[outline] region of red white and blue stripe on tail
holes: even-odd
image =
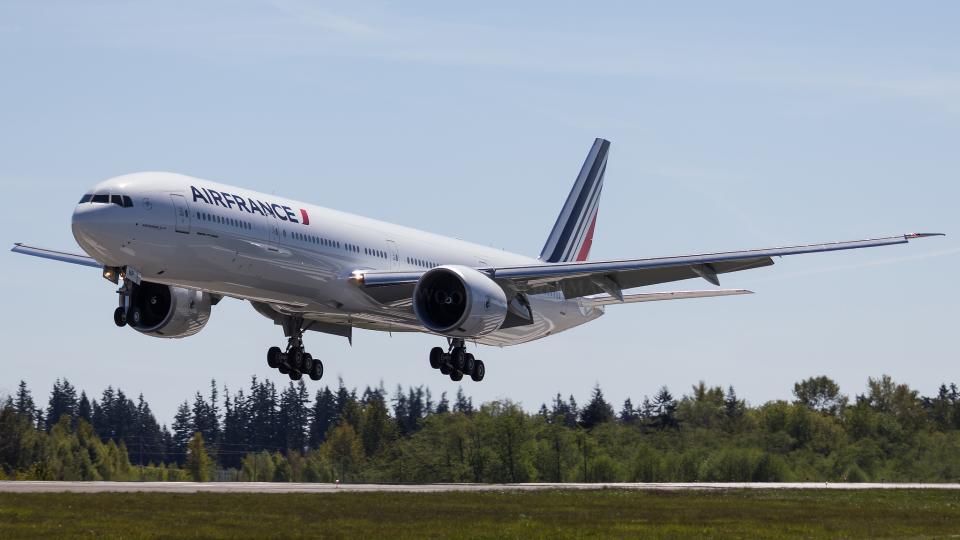
[[[571,191],[540,255],[540,260],[553,263],[558,262],[585,261],[589,255],[596,223],[599,202],[610,145],[609,141],[598,138],[594,143]]]

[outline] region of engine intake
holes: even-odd
[[[128,298],[127,315],[127,323],[138,332],[156,337],[169,338],[179,338],[191,336],[199,332],[208,322],[211,310],[211,296],[207,293],[191,289],[146,282],[134,286]]]
[[[454,265],[435,267],[425,273],[418,282],[414,292],[413,305],[414,310],[421,323],[432,332],[453,337],[471,337],[489,334],[502,326],[507,315],[507,301],[505,292],[498,284],[486,275],[470,267]]]

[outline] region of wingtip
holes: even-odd
[[[946,236],[946,233],[910,233],[903,236],[907,239],[913,239],[930,237],[941,236]]]

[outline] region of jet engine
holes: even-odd
[[[470,267],[453,265],[437,267],[426,272],[419,280],[414,291],[413,302],[414,311],[422,324],[431,331],[446,336],[467,338],[489,334],[502,326],[508,313],[508,305],[505,291],[488,276]]]
[[[179,338],[191,336],[200,331],[208,321],[211,312],[212,298],[208,293],[190,289],[147,282],[143,281],[140,285],[134,285],[127,296],[126,303],[126,322],[138,332],[155,337],[170,338]]]

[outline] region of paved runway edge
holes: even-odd
[[[295,483],[214,482],[208,483],[180,482],[77,482],[55,481],[0,481],[0,493],[54,493],[61,492],[84,493],[152,492],[161,493],[319,493],[358,492],[432,493],[443,492],[485,492],[558,490],[598,490],[609,489],[651,491],[700,491],[741,489],[764,490],[868,490],[891,489],[960,490],[960,484],[882,483],[561,483],[493,484],[425,484],[413,485],[391,484],[353,484]]]

